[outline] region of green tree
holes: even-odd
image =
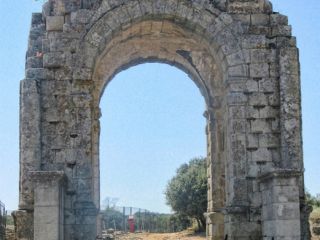
[[[319,208],[320,206],[320,199],[312,195],[311,194],[307,189],[305,194],[307,203],[315,208]]]
[[[206,212],[207,204],[207,183],[206,166],[206,162],[205,158],[196,158],[191,160],[188,164],[184,164],[180,166],[177,170],[176,174],[169,182],[166,189],[165,194],[167,202],[171,207],[177,214],[186,215],[192,218],[196,219],[200,230],[205,230],[205,223],[204,212]]]
[[[102,217],[105,224],[105,226],[108,230],[108,228],[112,228],[116,230],[122,229],[123,227],[123,214],[114,208],[107,207],[105,211],[102,212]]]
[[[184,214],[174,214],[172,215],[171,215],[169,220],[170,222],[171,231],[174,232],[178,232],[184,230],[189,227],[192,223],[191,219],[187,216]]]

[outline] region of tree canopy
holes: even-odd
[[[197,220],[199,229],[205,229],[205,219],[203,215],[207,208],[207,185],[206,162],[206,158],[194,158],[187,164],[183,164],[177,169],[176,174],[169,182],[166,189],[165,193],[167,204],[171,206],[172,210],[179,214],[186,215]]]
[[[105,226],[103,227],[107,228],[105,229],[112,228],[116,230],[119,230],[123,228],[123,214],[119,211],[118,211],[114,208],[107,207],[105,211],[102,212],[102,217],[104,221]]]

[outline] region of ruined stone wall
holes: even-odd
[[[265,0],[190,0],[50,0],[44,4],[42,13],[33,14],[26,63],[26,78],[21,82],[20,173],[20,210],[19,214],[34,220],[34,240],[53,239],[94,239],[99,233],[97,226],[100,197],[99,181],[99,102],[104,90],[116,73],[136,64],[153,61],[171,64],[187,72],[199,88],[206,102],[208,154],[208,195],[207,232],[208,239],[308,239],[307,213],[304,201],[303,170],[301,134],[300,79],[298,52],[287,18],[279,13],[274,13],[270,2]],[[40,231],[47,227],[55,230],[50,232]],[[50,224],[45,221],[50,217]]]

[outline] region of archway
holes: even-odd
[[[214,205],[217,212],[223,208],[224,200],[224,177],[225,173],[224,169],[222,148],[213,152],[212,148],[216,148],[215,144],[221,146],[221,140],[213,144],[212,143],[218,134],[222,135],[223,130],[222,123],[218,124],[218,120],[224,113],[222,100],[219,100],[219,96],[210,97],[215,90],[220,94],[224,91],[221,83],[222,79],[221,73],[218,69],[212,56],[209,49],[205,48],[204,45],[198,46],[198,41],[193,34],[185,31],[180,27],[167,21],[151,21],[147,20],[140,23],[136,23],[132,27],[135,31],[130,28],[125,30],[119,36],[115,35],[110,43],[106,47],[100,57],[96,62],[96,67],[92,77],[96,83],[94,94],[98,105],[101,96],[101,92],[115,74],[117,72],[139,63],[154,61],[168,63],[182,69],[189,74],[199,88],[206,102],[207,107],[211,112],[207,111],[206,115],[211,123],[207,126],[208,144],[208,171],[209,185],[208,212],[213,212]],[[220,222],[215,222],[220,233],[223,233],[223,222],[220,217]],[[209,94],[206,82],[214,85],[214,90]],[[93,139],[99,137],[99,131],[94,131]],[[98,193],[95,193],[97,207],[100,201],[98,197]],[[215,161],[212,161],[216,153],[221,156]],[[95,164],[96,168],[93,172],[99,173],[99,165]],[[212,98],[216,101],[221,101],[213,107]],[[215,171],[215,175],[214,184],[212,181],[213,175],[212,171]],[[95,149],[100,149],[97,143]],[[220,130],[216,133],[215,127]],[[99,179],[95,175],[93,179]],[[94,153],[95,157],[100,154]],[[144,32],[139,31],[145,28]],[[100,162],[97,158],[95,161]],[[110,67],[105,68],[106,65]]]
[[[177,168],[194,158],[206,156],[206,139],[205,130],[206,120],[203,116],[205,109],[204,99],[191,79],[183,72],[175,67],[166,64],[148,63],[135,66],[117,74],[106,88],[100,103],[102,115],[100,119],[100,173],[101,211],[104,211],[108,203],[104,200],[106,196],[118,198],[116,206],[132,206],[160,213],[171,213],[170,207],[166,204],[164,192],[168,182],[175,174]],[[127,211],[128,215],[130,207]],[[202,213],[206,212],[206,208]]]
[[[45,4],[43,13],[33,15],[27,62],[26,78],[21,85],[20,210],[19,214],[34,223],[34,234],[20,226],[22,235],[33,235],[35,240],[50,239],[94,239],[97,234],[96,224],[99,205],[99,101],[104,88],[117,72],[140,63],[156,61],[171,64],[187,72],[199,88],[205,99],[207,107],[208,163],[209,191],[207,222],[209,239],[248,239],[265,237],[269,239],[307,239],[307,212],[304,200],[303,169],[301,135],[299,70],[297,49],[285,16],[273,12],[270,2],[266,0],[203,1],[139,0],[124,1],[96,0],[84,1],[52,0]],[[51,229],[49,239],[47,230]],[[47,223],[41,219],[50,219]]]

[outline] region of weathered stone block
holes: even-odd
[[[65,62],[65,60],[64,53],[60,52],[51,52],[49,53],[45,53],[43,57],[43,66],[46,68],[58,68],[63,66]]]
[[[271,148],[276,148],[280,147],[280,138],[279,134],[260,134],[259,137],[259,145],[260,147]]]
[[[34,25],[38,25],[43,23],[43,18],[42,13],[32,13],[32,18],[31,23],[32,27]]]
[[[265,107],[267,104],[267,96],[263,93],[253,93],[249,95],[249,100],[248,102],[250,106],[253,106],[259,108]]]
[[[270,64],[269,62],[269,77],[274,78],[278,78],[279,76],[279,71],[280,69],[278,64],[276,63],[271,62]]]
[[[274,26],[277,25],[288,25],[288,17],[278,13],[274,13],[276,14],[270,14],[270,24]]]
[[[133,18],[135,19],[141,16],[142,16],[141,9],[140,10],[140,5],[139,1],[135,0],[137,1],[130,1],[126,7],[127,10],[129,15]],[[172,6],[172,2],[168,1],[167,4],[167,13],[171,13],[170,9],[171,11],[170,5],[173,9],[171,10],[174,11],[174,7]]]
[[[265,106],[265,107],[260,109],[260,118],[263,118],[271,120],[276,119],[278,116],[279,118],[279,109],[277,107]]]
[[[235,53],[234,53],[227,55],[227,60],[229,65],[232,66],[241,64],[245,63],[250,62],[250,56],[248,51],[244,50],[243,51]],[[224,55],[227,51],[225,48]]]
[[[41,80],[45,79],[49,80],[50,79],[54,79],[54,72],[44,68],[29,68],[28,70],[27,68],[25,73],[27,78],[32,79],[37,79]]]
[[[299,203],[296,202],[292,203],[288,203],[283,202],[285,203],[274,203],[270,205],[267,205],[263,206],[262,215],[262,219],[267,220],[286,220],[299,219]]]
[[[73,235],[75,239],[90,239],[91,236],[96,236],[96,225],[94,224],[77,224],[79,225],[74,225],[73,230],[74,228],[74,235]]]
[[[260,118],[259,108],[258,108],[254,106],[247,106],[246,109],[246,119],[249,120],[254,120]]]
[[[257,64],[253,63],[255,64],[250,64],[250,77],[255,78],[264,78],[269,77],[269,65],[266,63],[259,63]]]
[[[80,24],[84,24],[88,23],[93,14],[94,13],[90,10],[86,9],[79,9],[79,10],[75,12],[71,12],[71,19],[70,19],[72,23]]]
[[[26,65],[26,69],[31,68],[41,68],[43,67],[42,58],[43,57],[39,57],[35,56],[33,57],[28,57],[27,60]]]
[[[289,37],[291,36],[291,32],[292,32],[291,26],[282,25],[278,25],[273,27],[272,28],[271,38],[272,37],[280,36]]]
[[[254,25],[261,25],[265,26],[269,24],[269,15],[267,14],[251,14],[251,24]]]
[[[255,177],[259,176],[261,170],[260,169],[259,163],[258,165],[257,162],[253,161],[248,161],[247,172],[247,176],[250,178],[257,178]],[[253,199],[253,198],[252,196],[251,202],[256,201],[257,203],[258,201],[260,205],[261,204],[261,200],[260,198],[258,199]],[[250,151],[250,155],[252,154]]]
[[[271,238],[273,236],[274,238],[283,239],[286,235],[288,239],[301,239],[300,234],[300,221],[298,220],[269,220],[263,222],[263,232],[265,232],[271,234]]]
[[[241,203],[245,204],[248,200],[247,190],[247,180],[245,179],[234,179],[233,187],[234,195],[233,202],[235,202],[237,204]]]
[[[247,149],[252,150],[250,149],[255,150],[259,147],[259,134],[248,134],[247,137],[247,143],[246,145]]]
[[[251,127],[251,132],[254,133],[266,133],[271,132],[270,127],[270,125],[266,120],[262,119],[255,119],[257,120],[252,120],[250,121]]]
[[[265,1],[247,0],[243,0],[241,1],[230,1],[227,6],[228,6],[228,11],[232,13],[268,13],[272,12],[272,7],[270,3],[271,2]]]
[[[63,29],[64,20],[64,16],[47,16],[46,19],[46,30],[49,31],[62,31]]]
[[[259,148],[255,151],[252,152],[252,161],[261,162],[268,162],[272,161],[272,156],[270,150],[267,148],[260,148],[262,147]]]
[[[254,49],[250,50],[250,55],[251,63],[267,63],[276,61],[276,51],[273,49]]]
[[[251,16],[248,14],[235,14],[233,17],[233,19],[237,21],[241,21],[243,24],[250,25],[251,21]]]
[[[242,93],[237,92],[233,92],[229,94],[228,95],[228,100],[227,100],[229,105],[242,105],[247,102],[247,97],[244,93],[240,92]]]
[[[68,53],[69,52],[73,53],[76,52],[78,43],[78,39],[76,38],[57,38],[59,39],[54,38],[50,38],[49,41],[49,48],[51,52],[64,52]]]
[[[268,95],[268,103],[270,106],[279,107],[280,103],[280,97],[278,93],[276,91],[275,93]]]
[[[75,68],[73,71],[73,79],[76,80],[91,80],[92,70],[88,68]]]
[[[239,65],[229,67],[228,71],[229,77],[246,77],[248,74],[248,69],[247,65],[243,64]]]
[[[269,35],[271,30],[270,27],[262,26],[257,26],[253,25],[251,26],[250,26],[248,31],[249,31],[250,34],[260,35],[264,35],[268,36]]]
[[[259,91],[270,94],[278,91],[279,87],[279,81],[274,78],[264,78],[260,81],[259,82]]]
[[[232,132],[237,133],[245,133],[246,131],[246,121],[243,119],[234,119],[236,120],[231,120],[231,128]]]
[[[241,42],[243,48],[246,49],[263,49],[267,47],[267,40],[265,36],[259,35],[248,35],[244,36]]]
[[[246,81],[246,86],[245,91],[249,93],[254,92],[258,92],[259,90],[258,81],[252,80],[251,79]]]

